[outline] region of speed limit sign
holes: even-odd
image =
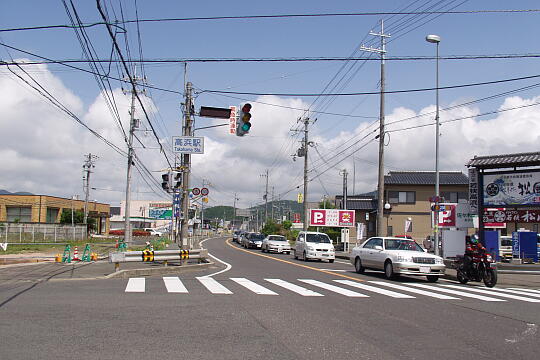
[[[202,188],[201,191],[201,195],[203,196],[207,196],[209,193],[209,189],[207,188]]]
[[[202,191],[198,188],[193,188],[191,192],[192,192],[192,194],[196,196],[200,194],[201,192]]]

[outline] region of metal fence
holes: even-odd
[[[59,224],[42,224],[20,223],[0,223],[0,242],[13,243],[50,243],[82,240],[86,239],[86,225],[75,225],[75,226]]]

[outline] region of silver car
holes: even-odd
[[[400,274],[409,275],[421,275],[426,276],[429,282],[436,282],[440,276],[445,274],[445,266],[442,258],[433,254],[429,254],[413,240],[403,238],[381,237],[375,237],[369,239],[359,246],[353,248],[350,258],[351,263],[355,266],[356,272],[363,273],[365,269],[383,270],[387,279],[391,279]]]
[[[290,254],[291,250],[291,246],[285,237],[280,235],[269,235],[263,240],[261,250],[263,252],[267,251],[268,252],[273,252]]]

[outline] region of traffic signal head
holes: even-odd
[[[251,122],[250,124],[251,116],[250,111],[252,107],[251,104],[247,103],[246,104],[245,103],[241,109],[241,110],[237,127],[237,136],[243,136],[248,133],[251,127]]]
[[[168,173],[162,174],[162,188],[168,192],[171,190],[172,175],[169,171]]]
[[[174,174],[174,179],[173,188],[176,189],[180,189],[182,185],[182,173],[180,172],[178,172]]]

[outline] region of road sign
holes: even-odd
[[[229,125],[228,133],[231,135],[236,135],[237,121],[236,115],[237,111],[236,110],[236,106],[230,106],[230,110]]]
[[[199,137],[177,136],[172,136],[173,144],[173,153],[199,154],[204,154],[204,137]]]
[[[202,196],[207,196],[209,193],[209,189],[204,187],[205,188],[202,188],[200,192]]]
[[[355,210],[323,209],[310,209],[310,226],[317,226],[340,227],[355,227]]]
[[[193,188],[191,192],[192,192],[193,195],[197,196],[201,194],[201,190],[198,188]]]

